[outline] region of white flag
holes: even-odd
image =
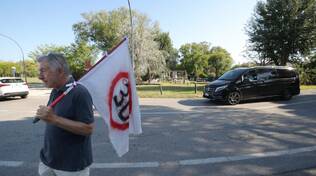
[[[110,140],[116,152],[120,157],[129,151],[129,133],[138,134],[142,133],[141,125],[141,121],[139,103],[136,88],[136,84],[128,47],[128,40],[126,37],[109,55],[105,56],[88,71],[79,81],[79,83],[85,86],[91,94],[93,101],[93,103],[97,110],[105,121],[108,126]]]

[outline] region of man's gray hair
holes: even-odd
[[[56,53],[48,53],[50,54],[39,56],[37,59],[38,62],[44,62],[42,61],[48,62],[50,68],[54,69],[52,70],[56,70],[60,69],[64,71],[64,72],[67,76],[71,74],[69,67],[65,58],[63,55],[64,54]]]

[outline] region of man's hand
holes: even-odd
[[[94,126],[93,123],[89,124],[84,123],[82,122],[70,120],[69,119],[57,116],[53,111],[54,110],[50,107],[45,106],[41,105],[38,109],[36,115],[36,117],[46,122],[57,126],[71,132],[75,134],[86,136],[91,135],[93,131]]]
[[[37,111],[36,116],[38,118],[45,121],[45,122],[49,123],[53,123],[55,119],[55,115],[52,108],[51,107],[47,107],[47,106],[40,105]]]

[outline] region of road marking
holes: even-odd
[[[9,167],[18,167],[22,165],[24,163],[21,161],[0,161],[0,166]]]
[[[316,146],[311,146],[309,147],[305,147],[293,149],[276,151],[270,152],[249,154],[233,156],[215,157],[195,159],[186,160],[172,161],[160,162],[156,161],[152,162],[145,162],[123,163],[93,163],[90,168],[99,169],[106,169],[129,168],[156,168],[160,167],[179,166],[184,166],[199,165],[208,164],[221,163],[239,161],[271,157],[277,157],[302,153],[307,152],[311,152],[316,151]],[[20,161],[0,161],[0,167],[18,167],[22,166],[26,162]]]
[[[135,163],[93,163],[91,167],[92,168],[146,168],[159,167],[159,162],[137,162]]]
[[[194,165],[207,164],[220,163],[236,161],[240,161],[245,160],[262,158],[271,157],[275,157],[287,155],[297,154],[301,153],[308,152],[316,151],[316,146],[310,146],[312,147],[308,147],[293,149],[276,151],[272,152],[258,153],[249,154],[236,156],[220,157],[210,158],[201,159],[185,160],[180,161],[180,165]]]

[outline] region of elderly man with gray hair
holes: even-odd
[[[47,55],[41,56],[36,60],[39,62],[39,79],[43,81],[47,88],[53,88],[46,106],[40,105],[35,116],[46,123],[45,135],[44,140],[44,145],[40,152],[39,175],[44,176],[86,176],[91,172],[89,167],[93,161],[92,157],[91,136],[94,127],[93,124],[94,121],[92,105],[92,99],[89,93],[85,87],[79,84],[75,84],[75,81],[71,75],[68,64],[62,54],[52,53]],[[57,98],[62,99],[54,106],[50,106]],[[63,95],[66,90],[69,91],[66,95]],[[72,89],[68,88],[72,85]]]

